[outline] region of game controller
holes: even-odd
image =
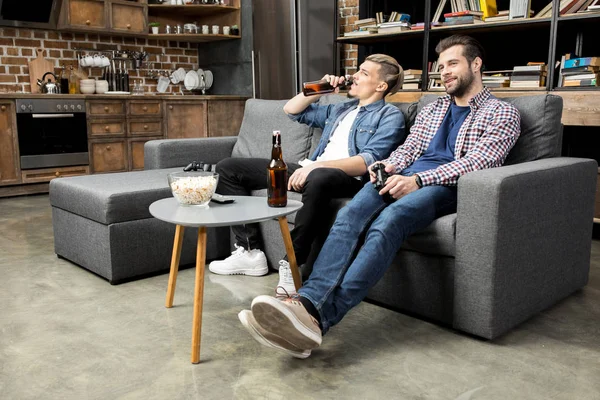
[[[391,175],[385,171],[385,165],[382,163],[377,163],[371,167],[371,171],[375,172],[376,179],[373,185],[375,189],[379,192],[381,190],[385,187],[385,182]],[[383,195],[383,198],[386,203],[390,203],[394,201],[393,197],[388,192]]]
[[[200,170],[201,171],[205,171],[204,166],[206,165],[202,162],[199,162],[193,161],[185,167],[184,166],[183,171],[187,172],[192,171],[196,171]]]

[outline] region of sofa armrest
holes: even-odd
[[[456,233],[456,255],[454,293],[454,327],[487,338],[494,338],[587,284],[589,271],[595,195],[598,170],[596,160],[572,158],[551,158],[474,172],[459,179]]]
[[[215,137],[207,138],[154,140],[146,142],[144,146],[144,169],[156,169],[176,167],[183,167],[193,161],[215,164],[221,160],[231,156],[232,150],[237,140],[237,136],[230,136],[226,137]]]

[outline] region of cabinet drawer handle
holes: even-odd
[[[131,29],[131,24],[127,24],[127,29]]]
[[[106,150],[109,151],[111,150],[111,146],[106,146]]]
[[[109,107],[104,107],[104,111],[107,112],[109,111]]]
[[[170,104],[169,109],[172,110],[173,108],[172,104],[171,106]]]
[[[90,25],[91,23],[91,21],[90,20],[86,20],[85,24],[86,22],[86,25]]]
[[[6,111],[6,106],[1,106],[0,110],[1,108],[1,111]]]
[[[105,131],[109,131],[110,129],[110,127],[109,126],[105,126],[104,130],[105,128]]]
[[[60,177],[60,172],[56,171],[58,172],[55,172],[55,176],[58,177]]]
[[[148,129],[148,125],[144,125],[143,127],[146,131]]]
[[[147,111],[147,106],[145,106],[141,109],[143,109],[143,111]]]

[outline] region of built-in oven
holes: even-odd
[[[61,99],[17,99],[17,124],[21,169],[31,169],[83,165],[89,165],[85,101],[80,99],[65,100]]]

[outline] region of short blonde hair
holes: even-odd
[[[394,93],[403,87],[404,73],[403,69],[397,61],[397,60],[390,56],[383,54],[371,54],[364,61],[370,61],[380,65],[380,70],[379,74],[381,79],[387,83],[388,87],[384,95],[385,96],[390,93]]]

